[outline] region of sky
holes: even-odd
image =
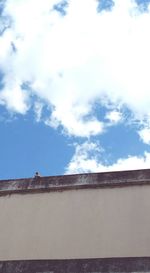
[[[125,170],[150,168],[150,18],[150,0],[54,0],[0,0],[0,179],[31,177],[38,171],[42,176]]]

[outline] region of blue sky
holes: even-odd
[[[43,175],[59,175],[71,173],[92,172],[146,168],[150,167],[150,84],[149,80],[150,58],[150,40],[149,36],[150,16],[149,0],[140,0],[134,1],[126,0],[122,1],[118,0],[68,0],[63,1],[55,0],[8,0],[4,1],[0,0],[0,156],[0,179],[32,177],[37,170]],[[28,21],[25,15],[28,14]]]

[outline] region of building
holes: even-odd
[[[41,177],[37,176],[28,179],[6,180],[0,181],[0,273],[16,273],[20,272],[27,273],[92,273],[109,272],[113,273],[120,272],[150,272],[150,169],[144,170],[72,175],[49,177]]]

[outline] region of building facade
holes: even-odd
[[[101,272],[150,272],[150,170],[138,170],[134,171],[130,171],[72,175],[49,177],[37,177],[26,179],[8,180],[0,181],[0,272],[49,273],[81,273],[86,272],[90,273]]]

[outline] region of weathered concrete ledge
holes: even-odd
[[[58,191],[68,190],[92,188],[122,187],[140,185],[150,185],[150,169],[145,169],[143,170],[122,171],[114,172],[93,173],[83,174],[66,175],[60,176],[55,176],[39,177],[19,179],[4,180],[0,180],[0,195],[4,195],[16,193],[24,194],[27,193],[35,193],[39,192]]]
[[[136,273],[146,272],[144,273],[150,272],[150,257],[143,257],[139,258],[114,258],[92,259],[88,259],[66,260],[41,260],[19,261],[10,261],[0,262],[0,273],[13,273],[17,272],[28,273],[65,273],[109,273],[114,273],[118,272],[123,273],[138,272]]]

